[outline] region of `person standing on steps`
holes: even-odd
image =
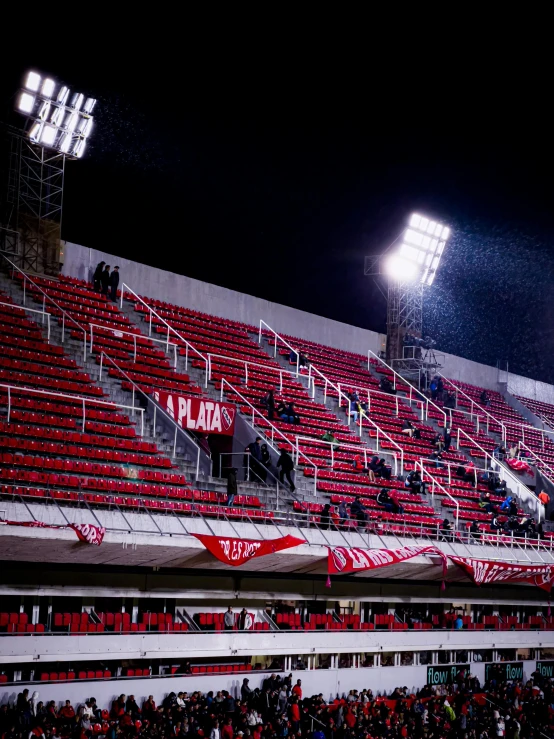
[[[93,281],[94,289],[97,293],[101,291],[101,276],[104,268],[105,262],[101,261],[97,266],[94,273],[93,277]]]
[[[101,288],[101,294],[108,296],[110,277],[110,265],[105,265],[104,269],[100,276]]]
[[[117,290],[119,282],[119,267],[115,266],[112,272],[109,277],[110,293],[110,297],[113,302],[116,302],[117,298]]]
[[[291,473],[294,469],[294,463],[289,453],[283,448],[281,450],[281,455],[277,463],[277,467],[280,468],[280,480],[283,484],[285,475],[290,487],[291,492],[295,492],[295,486],[293,481],[291,477]]]

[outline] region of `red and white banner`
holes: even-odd
[[[0,525],[5,525],[32,528],[67,529],[73,530],[76,534],[80,541],[98,546],[102,543],[105,533],[105,528],[96,526],[91,524],[79,524],[57,525],[46,524],[42,522],[36,521],[22,522],[7,520],[0,520]]]
[[[235,428],[236,407],[234,405],[213,400],[155,391],[154,399],[159,402],[163,409],[183,428],[199,432],[232,436]]]
[[[394,549],[368,549],[340,547],[328,548],[328,574],[350,574],[390,566],[424,554],[434,554],[442,559],[443,569],[446,573],[447,561],[446,555],[439,549],[431,544],[424,546],[410,546]]]
[[[86,523],[84,524],[70,524],[68,527],[74,530],[79,540],[93,545],[100,546],[102,543],[105,533],[105,528],[96,526],[91,524]]]
[[[252,559],[268,555],[303,544],[305,540],[288,535],[277,539],[267,540],[253,540],[197,534],[193,534],[213,556],[223,563],[234,566],[239,566]]]
[[[457,565],[478,585],[506,582],[531,584],[550,592],[554,578],[554,565],[523,565],[494,561],[490,561],[473,558],[466,558],[448,555],[450,559]]]

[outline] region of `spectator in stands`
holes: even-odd
[[[290,455],[285,448],[281,448],[281,454],[277,463],[277,468],[280,468],[280,480],[283,484],[285,476],[289,484],[291,492],[295,492],[295,486],[290,474],[294,469],[294,463]]]
[[[351,514],[357,521],[359,526],[367,527],[368,516],[366,507],[362,503],[359,496],[356,496],[350,507]]]
[[[434,436],[433,441],[433,445],[438,453],[441,454],[444,450],[444,438],[442,434],[438,433]]]
[[[110,297],[113,302],[116,302],[117,298],[117,291],[119,283],[119,267],[115,266],[109,277]]]
[[[422,479],[419,470],[412,470],[408,475],[405,482],[405,486],[410,488],[411,493],[418,495],[425,493],[425,484]]]
[[[359,415],[358,406],[357,400],[350,398],[348,402],[349,402],[349,416],[354,419],[354,423],[357,423]]]
[[[267,444],[263,443],[261,446],[261,461],[264,467],[268,471],[270,471],[272,466],[272,462],[270,453]]]
[[[208,435],[206,434],[197,434],[198,445],[211,459],[211,449],[209,444]]]
[[[518,511],[516,502],[514,500],[511,496],[507,496],[500,506],[500,512],[510,516],[517,516]]]
[[[378,460],[377,467],[373,470],[376,477],[379,477],[387,481],[391,480],[391,468],[386,465],[384,457]]]
[[[379,380],[379,387],[380,391],[389,394],[396,394],[396,389],[391,382],[388,377],[384,376]]]
[[[110,280],[110,265],[106,264],[100,278],[101,284],[101,291],[103,295],[108,295]]]
[[[456,630],[462,630],[464,625],[461,616],[458,614],[456,618],[453,623],[453,628]]]
[[[66,700],[64,706],[60,710],[58,714],[61,723],[67,726],[72,727],[76,724],[76,716],[75,711],[71,704],[71,700]]]
[[[261,481],[265,482],[267,474],[266,470],[262,463],[261,445],[262,441],[261,437],[256,437],[255,441],[250,443],[248,447],[250,451],[250,466],[253,477],[250,478],[255,481]]]
[[[221,739],[234,739],[233,717],[228,718],[221,731]]]
[[[263,405],[267,408],[268,416],[268,420],[272,421],[274,419],[275,411],[275,402],[274,393],[273,389],[270,389],[267,394],[262,401]]]
[[[355,472],[363,472],[367,473],[368,469],[364,466],[364,460],[360,454],[354,456],[353,463],[353,468]]]
[[[325,504],[322,511],[320,515],[320,528],[324,530],[328,530],[330,525],[331,515],[331,508],[330,504]]]
[[[479,523],[475,520],[473,520],[470,526],[469,530],[470,534],[470,538],[478,540],[480,540],[481,536],[481,533]]]
[[[436,402],[437,398],[439,389],[439,378],[436,374],[432,379],[430,384],[429,386],[429,390],[431,395],[431,399]]]
[[[292,689],[292,695],[298,698],[299,701],[302,700],[302,695],[303,695],[301,687],[302,683],[300,679],[298,679],[295,685]]]
[[[538,496],[540,502],[546,507],[550,502],[550,497],[546,491],[542,490],[541,491]]]
[[[224,613],[224,624],[225,630],[233,630],[235,625],[235,615],[233,611],[231,606],[228,606],[228,610]]]
[[[505,445],[501,443],[494,449],[493,454],[493,456],[500,461],[504,461],[507,453]]]
[[[101,277],[104,269],[105,261],[100,261],[95,270],[93,277],[93,283],[95,291],[100,292],[101,290]]]
[[[493,532],[493,533],[497,532],[502,528],[501,525],[498,520],[496,513],[493,513],[491,518],[490,527]]]
[[[149,695],[147,700],[143,702],[142,711],[143,717],[144,719],[152,722],[156,714],[156,704],[152,695]]]
[[[242,683],[241,690],[241,701],[248,701],[251,696],[253,691],[249,686],[249,682],[248,678],[244,678]]]
[[[490,406],[490,399],[486,390],[483,390],[480,395],[480,402],[482,406],[486,407]]]
[[[136,702],[134,695],[129,695],[127,699],[125,708],[127,713],[128,712],[131,714],[133,721],[140,719],[141,715],[141,711]]]
[[[300,372],[307,371],[309,367],[309,363],[307,355],[300,353],[299,360],[299,370]]]
[[[402,426],[401,433],[406,435],[411,438],[414,436],[415,432],[415,428],[411,422],[410,420],[406,419],[402,422]]]
[[[376,497],[376,503],[384,508],[385,510],[389,510],[388,506],[390,505],[390,501],[389,490],[386,488],[382,488],[378,493]]]
[[[456,408],[456,397],[455,393],[450,393],[445,390],[443,396],[443,404],[444,408],[452,410]]]
[[[493,504],[491,500],[490,492],[484,491],[480,494],[479,507],[484,511],[488,513],[496,513],[497,509]]]
[[[345,522],[349,520],[349,516],[347,506],[345,501],[341,500],[339,504],[338,511],[339,526],[345,525]]]
[[[449,542],[453,540],[453,528],[452,524],[449,520],[445,518],[442,523],[440,530],[440,540],[445,542]]]
[[[451,428],[445,427],[443,435],[443,448],[445,453],[448,453],[452,442],[451,432]]]
[[[515,442],[509,447],[508,452],[508,458],[512,460],[518,458],[519,456],[519,442]]]
[[[234,499],[238,492],[237,479],[237,468],[231,468],[227,474],[227,497],[226,506],[232,506],[234,502]]]
[[[327,430],[324,435],[323,433],[322,440],[324,441],[333,444],[333,451],[336,452],[340,450],[339,442],[336,438],[331,430]]]
[[[404,514],[404,509],[400,502],[399,495],[398,491],[393,488],[389,494],[389,500],[390,512],[397,514]]]

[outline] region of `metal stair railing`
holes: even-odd
[[[377,433],[376,443],[379,449],[379,434],[385,438],[398,450],[400,458],[400,474],[403,474],[404,464],[404,450],[389,434],[382,429],[360,408],[359,413],[360,418],[359,429],[359,435],[361,438],[363,427],[362,420],[367,421],[369,425],[376,429]],[[350,399],[341,391],[340,384],[336,384],[330,380],[312,363],[310,366],[310,378],[312,378],[312,373],[316,373],[328,386],[333,388],[337,393],[339,401],[339,408],[342,407],[342,399],[344,399],[346,404],[347,410],[350,406]],[[274,347],[275,355],[277,351],[277,340],[281,341],[296,354],[299,362],[300,352],[294,348],[264,321],[260,320],[259,340],[261,344],[262,332],[262,324],[275,336]],[[349,410],[347,411],[347,425],[351,426],[351,416]],[[297,375],[299,370],[297,364]]]
[[[136,384],[118,364],[108,355],[102,350],[100,357],[101,361],[99,378],[101,381],[103,369],[104,359],[114,366],[118,373],[128,381],[132,387],[133,406],[135,406],[135,398],[137,394],[146,400],[146,405],[152,404],[153,408],[153,423],[155,432],[156,416],[159,412],[167,420],[174,429],[173,456],[175,459],[176,455],[177,439],[179,434],[190,444],[195,448],[197,454],[196,465],[196,476],[198,481],[200,466],[200,461],[203,456],[206,460],[203,466],[211,473],[212,465],[212,460],[206,453],[187,432],[184,428],[177,423],[161,406]]]
[[[283,440],[289,446],[294,450],[294,443],[289,440],[286,435],[275,426],[249,401],[232,385],[224,378],[222,378],[220,396],[221,402],[223,402],[224,390],[225,386],[228,386],[231,392],[238,396],[252,411],[252,419],[250,425],[257,433],[261,433],[267,440],[267,435],[263,427],[257,428],[254,421],[256,417],[263,419],[264,423],[268,424],[272,432],[270,445],[274,451],[278,451],[273,444],[276,436]],[[310,466],[314,468],[314,497],[317,493],[317,465],[304,453],[300,452],[302,457]]]
[[[208,359],[187,340],[173,327],[162,317],[142,298],[123,282],[121,289],[120,309],[123,310],[123,302],[125,290],[129,293],[133,295],[135,300],[139,302],[148,310],[149,316],[149,338],[152,333],[152,321],[153,315],[167,330],[167,337],[166,342],[169,347],[170,342],[169,339],[171,333],[175,336],[184,344],[186,349],[185,358],[185,369],[188,369],[189,353],[189,349],[201,359],[205,364],[205,388],[208,384],[208,370],[209,364]]]
[[[133,356],[133,360],[137,362],[137,338],[141,338],[145,339],[144,335],[140,332],[136,333],[119,329],[99,324],[89,323],[90,333],[89,353],[93,353],[94,337],[93,328],[101,329],[103,331],[113,334],[117,338],[122,335],[132,336],[134,340]],[[150,336],[147,340],[166,346],[166,354],[170,346],[173,347],[174,353],[173,366],[176,370],[177,362],[177,344],[163,340],[154,338]]]
[[[439,372],[435,373],[444,380],[448,385],[454,389],[456,400],[456,405],[458,405],[458,395],[461,394],[464,398],[470,402],[470,415],[476,415],[477,431],[479,432],[479,414],[480,414],[487,419],[486,429],[486,433],[490,434],[490,420],[501,428],[501,436],[503,441],[505,442],[507,437],[505,422],[501,421],[471,398],[468,394]],[[474,410],[477,409],[477,414]]]
[[[57,302],[52,298],[38,285],[21,269],[14,264],[5,254],[0,253],[0,256],[12,267],[12,279],[14,279],[14,269],[23,276],[23,305],[25,305],[26,299],[26,286],[28,282],[43,295],[43,311],[45,312],[46,301],[55,306],[62,316],[62,343],[64,343],[65,337],[65,327],[66,317],[69,322],[76,326],[79,330],[83,332],[83,361],[86,362],[87,354],[87,330],[77,322],[72,316],[59,306]]]
[[[515,496],[524,504],[528,504],[532,508],[533,512],[537,513],[540,520],[541,509],[542,505],[535,494],[513,474],[509,468],[501,464],[500,461],[488,452],[462,429],[458,428],[457,433],[457,446],[460,450],[460,439],[463,435],[469,442],[475,446],[485,455],[485,459],[491,463],[490,466],[491,471],[498,473],[500,478],[510,482],[514,487]]]
[[[50,343],[51,326],[50,322],[51,314],[45,311],[26,307],[15,304],[1,301],[0,306],[6,306],[14,309],[19,310],[35,313],[43,316],[43,324],[44,322],[44,317],[46,317],[47,323],[47,343]]]
[[[436,478],[424,467],[423,460],[420,459],[418,463],[416,463],[416,470],[418,465],[421,467],[422,481],[426,475],[430,479],[432,484],[431,493],[431,499],[434,505],[435,488],[437,488],[443,492],[454,504],[456,509],[456,528],[459,524],[459,516],[460,504]]]
[[[371,365],[371,357],[372,357],[393,373],[393,388],[396,389],[397,378],[410,389],[407,399],[411,405],[414,401],[416,404],[420,402],[426,408],[425,417],[427,420],[428,416],[428,409],[430,404],[439,413],[443,415],[445,429],[447,426],[447,414],[445,410],[437,405],[430,399],[425,397],[408,382],[395,370],[380,357],[371,350],[368,350],[368,370]],[[414,393],[416,397],[414,398]]]

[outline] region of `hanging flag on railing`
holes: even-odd
[[[446,573],[447,561],[446,555],[434,545],[420,545],[391,549],[369,549],[338,547],[328,549],[328,574],[350,574],[390,566],[413,558],[420,555],[429,554],[441,557],[443,568],[443,573]]]
[[[554,578],[554,565],[536,565],[514,564],[508,562],[490,561],[473,558],[458,557],[449,555],[449,559],[457,565],[478,585],[494,584],[503,582],[532,584],[550,593]]]
[[[229,537],[206,535],[193,533],[192,535],[198,539],[211,554],[223,563],[234,566],[239,566],[252,559],[272,554],[290,548],[304,544],[305,540],[288,535],[276,539],[264,540],[252,540]]]
[[[199,432],[218,434],[231,436],[234,434],[236,409],[234,405],[204,398],[191,397],[156,391],[153,397],[169,415],[183,428]]]
[[[5,525],[32,528],[66,529],[70,529],[74,531],[80,541],[97,546],[101,546],[105,533],[105,528],[90,524],[79,524],[57,525],[47,524],[37,521],[28,521],[24,522],[7,520],[0,520],[0,525]]]

